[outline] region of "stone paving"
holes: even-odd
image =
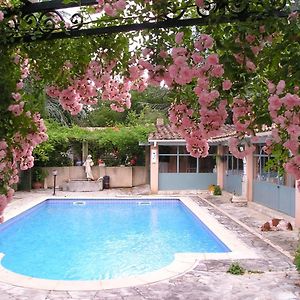
[[[300,276],[294,266],[291,258],[294,254],[298,240],[298,231],[271,232],[261,233],[258,227],[271,217],[248,207],[239,207],[231,203],[227,194],[220,197],[212,197],[204,192],[197,192],[189,196],[200,205],[206,207],[215,218],[228,229],[235,232],[238,237],[250,247],[254,247],[260,258],[237,261],[240,265],[248,271],[245,275],[232,275],[226,272],[233,261],[229,260],[209,261],[199,261],[194,269],[180,276],[151,284],[146,285],[100,291],[53,291],[24,288],[7,284],[0,282],[0,300],[58,300],[62,299],[99,300],[113,299],[132,300],[151,300],[166,299],[175,300],[179,299],[190,300],[212,300],[216,299],[233,300],[237,299],[250,300],[293,300],[300,299]],[[141,189],[111,190],[102,192],[101,196],[126,195],[136,195],[147,194],[147,188]],[[17,193],[15,202],[11,204],[12,206],[31,197],[47,193]],[[70,196],[70,194],[59,192],[60,196]],[[94,195],[96,197],[101,195]]]

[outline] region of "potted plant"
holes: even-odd
[[[32,172],[32,187],[35,189],[43,188],[44,184],[44,181],[47,176],[48,176],[48,172],[40,167],[35,167]]]
[[[213,195],[216,195],[214,196],[218,195],[222,195],[222,191],[219,185],[215,185],[217,186],[214,186]]]
[[[214,183],[213,185],[212,183],[210,186],[209,184],[208,191],[209,191],[211,195],[213,195],[215,187]]]
[[[211,195],[222,195],[222,191],[219,185],[216,185],[213,184],[209,185],[208,189]]]

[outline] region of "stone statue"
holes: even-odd
[[[94,163],[92,159],[92,156],[90,155],[88,155],[86,160],[83,165],[85,168],[86,175],[88,180],[94,180],[94,177],[93,176],[91,167],[95,164]]]

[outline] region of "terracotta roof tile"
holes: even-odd
[[[171,126],[169,124],[167,125],[157,125],[156,127],[156,131],[150,134],[148,138],[148,140],[183,140],[183,139],[180,134],[173,130]],[[219,135],[216,136],[212,138],[212,140],[233,136],[236,132],[233,125],[224,125],[221,130]]]

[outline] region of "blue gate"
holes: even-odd
[[[242,175],[225,174],[224,177],[224,190],[228,192],[233,193],[237,195],[242,195]]]
[[[270,208],[284,213],[290,216],[295,217],[295,188],[285,186],[263,181],[254,181],[253,188],[253,201],[260,204]]]

